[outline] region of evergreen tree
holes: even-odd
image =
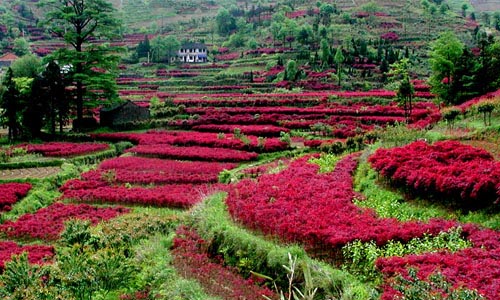
[[[136,49],[137,57],[139,58],[144,57],[148,57],[149,54],[151,50],[151,47],[150,42],[147,34],[145,37],[143,41],[139,42],[139,43]]]
[[[1,94],[1,98],[0,106],[2,109],[2,123],[8,126],[8,137],[9,141],[15,140],[19,137],[20,131],[19,113],[21,106],[19,102],[21,97],[20,93],[17,88],[14,80],[12,68],[9,68],[6,73],[5,77],[2,84],[3,89]]]
[[[71,45],[72,49],[63,48],[57,51],[54,56],[59,63],[71,68],[71,75],[76,87],[76,106],[77,120],[73,124],[77,130],[83,120],[84,103],[91,103],[96,100],[116,98],[115,72],[117,68],[118,60],[114,49],[105,44],[96,45],[89,42],[96,38],[108,38],[116,36],[115,32],[119,25],[117,18],[113,15],[115,11],[112,5],[105,0],[41,0],[40,6],[48,9],[46,16],[46,22],[51,32],[63,39],[67,44]]]

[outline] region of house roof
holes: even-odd
[[[7,61],[11,62],[14,61],[19,58],[19,57],[12,53],[7,53],[1,56],[0,57],[0,61]]]
[[[181,45],[181,49],[192,49],[196,48],[201,49],[207,49],[206,45],[202,43],[190,42],[186,42]]]
[[[127,101],[117,103],[114,105],[110,107],[105,107],[101,108],[101,111],[104,112],[110,112],[115,111],[127,105],[131,105],[137,107],[141,107],[129,100],[125,100]]]

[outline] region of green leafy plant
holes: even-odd
[[[297,258],[290,253],[288,253],[288,265],[283,265],[283,268],[287,271],[288,285],[287,292],[286,294],[275,285],[275,288],[280,297],[280,300],[313,300],[318,290],[318,288],[314,286],[310,268],[307,264],[302,268],[303,272],[304,283],[302,290],[296,285],[297,274],[296,273],[298,270],[297,262]],[[272,299],[264,295],[263,297],[268,300]],[[270,280],[272,278],[266,277]]]
[[[437,236],[425,235],[421,238],[415,238],[406,243],[398,241],[389,241],[385,246],[377,246],[374,241],[368,242],[355,241],[344,246],[342,250],[346,263],[343,267],[350,272],[355,274],[368,281],[373,280],[377,281],[381,280],[380,274],[376,269],[374,264],[376,259],[381,257],[400,256],[430,252],[444,249],[453,252],[472,246],[471,242],[462,237],[462,227],[452,228],[446,232],[440,232]]]
[[[446,281],[444,276],[439,273],[432,274],[425,280],[420,279],[417,275],[417,270],[412,268],[408,269],[408,279],[400,275],[396,277],[391,285],[395,289],[402,294],[395,299],[404,300],[417,300],[424,299],[447,300],[482,300],[486,299],[476,291],[462,287],[454,288],[453,285]]]

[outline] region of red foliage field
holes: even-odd
[[[37,144],[27,144],[16,146],[17,147],[22,147],[27,149],[28,153],[38,153],[44,156],[57,157],[66,157],[91,153],[105,150],[109,148],[109,144],[97,143],[79,143],[57,142],[47,142],[49,143]]]
[[[491,205],[500,200],[500,162],[496,161],[489,153],[481,149],[462,144],[455,141],[436,142],[433,146],[421,140],[405,146],[389,149],[378,149],[369,159],[370,163],[383,176],[389,179],[396,186],[410,189],[414,193],[423,197],[439,199],[443,197],[447,200],[471,208],[476,208]]]
[[[191,162],[138,157],[118,157],[120,158],[109,159],[102,162],[97,170],[87,172],[82,174],[82,178],[87,181],[106,181],[110,183],[152,184],[190,184],[213,183],[217,182],[219,173],[224,170],[228,170],[238,166],[234,163],[193,162]]]
[[[27,194],[32,187],[31,183],[5,183],[0,185],[0,212],[5,211],[10,211],[13,204],[14,204],[20,199],[27,195]]]
[[[89,220],[94,224],[104,220],[108,220],[129,211],[128,209],[122,207],[100,208],[84,204],[65,204],[57,202],[47,207],[40,209],[36,213],[23,215],[15,221],[7,221],[0,225],[0,231],[4,233],[9,237],[48,240],[54,240],[58,239],[60,234],[64,229],[64,222],[72,218],[79,219]]]
[[[338,162],[333,172],[324,174],[318,174],[319,167],[315,164],[308,162],[308,156],[293,161],[287,169],[277,174],[265,174],[255,180],[245,179],[230,187],[227,201],[228,209],[233,218],[251,228],[267,234],[277,235],[285,240],[304,244],[311,249],[319,248],[335,251],[346,244],[355,240],[368,241],[374,241],[380,246],[390,240],[407,241],[413,238],[422,236],[424,233],[435,234],[455,226],[457,222],[434,219],[427,223],[419,222],[409,222],[403,223],[393,219],[386,219],[378,218],[372,210],[359,208],[351,202],[354,196],[352,184],[352,176],[357,164],[357,154],[347,156]]]
[[[246,137],[246,142],[232,134],[227,134],[221,135],[217,133],[189,131],[172,131],[152,130],[144,133],[111,133],[95,134],[91,135],[94,139],[109,141],[128,141],[140,145],[160,145],[158,144],[181,146],[199,146],[204,147],[227,148],[235,150],[243,150],[257,152],[270,152],[284,150],[289,148],[288,144],[279,140],[278,138],[267,138],[263,141],[259,141],[258,137],[250,135]]]
[[[139,145],[126,150],[126,151],[138,155],[143,156],[172,159],[220,162],[240,162],[253,160],[257,158],[258,154],[254,152],[249,152],[224,148],[192,146],[181,147],[164,144],[155,144],[153,145]]]
[[[173,263],[177,270],[190,278],[196,279],[209,293],[228,300],[236,299],[261,300],[264,295],[273,299],[275,298],[275,294],[266,287],[258,286],[256,280],[251,278],[247,279],[242,278],[238,272],[225,265],[223,261],[216,262],[203,251],[204,248],[208,247],[207,242],[200,238],[196,232],[188,228],[180,227],[177,232],[177,236],[174,240],[174,244],[172,252],[174,257]]]
[[[14,242],[10,241],[0,241],[0,272],[3,272],[5,265],[5,263],[11,260],[13,255],[19,255],[24,252],[28,252],[28,261],[33,264],[42,264],[50,259],[54,256],[55,252],[53,246],[38,245],[30,245],[22,246]]]

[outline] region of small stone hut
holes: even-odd
[[[136,104],[129,100],[125,102],[109,108],[102,108],[100,111],[100,122],[101,126],[115,127],[129,123],[134,122],[140,121],[144,121],[150,118],[150,110],[146,107],[142,107]]]

